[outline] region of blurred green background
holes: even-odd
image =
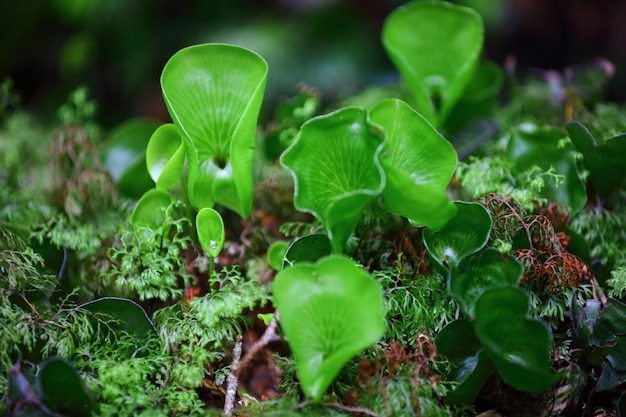
[[[279,96],[293,94],[299,82],[318,87],[328,101],[346,96],[367,85],[393,82],[398,77],[380,45],[380,31],[386,15],[406,1],[399,0],[7,0],[0,0],[0,79],[11,77],[25,107],[45,122],[54,120],[58,108],[74,88],[85,84],[100,106],[98,120],[107,128],[130,117],[144,116],[167,120],[168,116],[161,98],[159,79],[162,68],[171,55],[184,46],[205,42],[233,43],[253,49],[267,60],[270,68],[266,99],[270,112]],[[621,102],[626,96],[626,30],[622,27],[626,17],[626,2],[606,0],[459,0],[455,2],[473,7],[483,15],[486,25],[486,42],[484,56],[501,64],[509,57],[515,57],[518,69],[533,68],[562,70],[565,66],[585,63],[601,55],[616,65],[616,74],[610,85],[608,98]]]

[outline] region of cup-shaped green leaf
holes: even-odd
[[[329,114],[311,119],[303,124],[294,142],[281,156],[281,164],[291,171],[295,181],[294,204],[298,210],[310,212],[320,219],[327,231],[334,253],[342,253],[344,245],[356,226],[364,206],[372,197],[381,193],[385,184],[385,177],[379,158],[384,143],[384,133],[380,128],[369,121],[367,110],[355,107],[346,107]]]
[[[148,119],[136,118],[127,121],[121,124],[112,131],[103,146],[102,157],[105,166],[118,186],[119,190],[126,196],[137,199],[141,197],[143,193],[153,187],[146,169],[146,146],[151,136],[159,125],[157,121]]]
[[[319,233],[303,236],[293,241],[287,249],[282,265],[282,269],[299,262],[308,262],[312,263],[316,262],[322,258],[326,257],[332,253],[332,247],[327,235]]]
[[[580,177],[572,151],[572,146],[563,146],[564,133],[560,129],[548,127],[540,128],[533,125],[525,125],[513,130],[507,148],[507,156],[515,163],[515,167],[518,172],[529,170],[535,166],[545,171],[553,168],[555,174],[562,176],[564,184],[558,184],[554,178],[547,178],[541,194],[550,200],[569,208],[571,213],[576,213],[583,207],[587,199],[586,191]]]
[[[485,207],[477,203],[461,202],[457,201],[455,204],[457,208],[456,214],[443,228],[435,232],[426,228],[423,233],[423,241],[432,259],[445,269],[457,268],[465,257],[482,249],[488,241],[492,225],[492,219]]]
[[[472,77],[482,49],[484,31],[481,16],[471,9],[440,1],[414,1],[398,8],[388,16],[383,27],[382,40],[387,53],[413,92],[416,109],[436,126],[440,126],[452,109]]]
[[[456,212],[456,208],[444,192],[457,166],[457,156],[453,146],[435,130],[427,120],[403,101],[396,99],[388,99],[380,102],[370,110],[371,120],[385,129],[388,136],[380,159],[386,175],[386,184],[383,193],[386,209],[397,214],[407,217],[414,222],[436,230],[441,228]]]
[[[623,182],[626,177],[626,133],[607,139],[600,143],[585,126],[578,122],[574,122],[567,125],[569,135],[577,150],[583,154],[583,162],[590,174],[590,180],[598,194],[606,195],[611,191],[619,187]]]
[[[455,269],[451,271],[448,282],[448,287],[451,294],[460,304],[465,314],[472,318],[474,314],[474,305],[482,293],[491,288],[498,288],[510,286],[517,287],[523,273],[523,267],[519,261],[509,255],[503,254],[494,248],[487,248],[482,252],[471,257],[466,269],[462,271]]]
[[[205,207],[197,213],[196,222],[196,227],[199,241],[202,247],[211,257],[215,257],[219,254],[223,247],[225,239],[225,233],[223,220],[220,214],[214,209]]]
[[[164,225],[166,218],[166,211],[168,207],[172,202],[171,197],[166,191],[156,189],[152,189],[145,193],[138,202],[133,211],[131,217],[131,224],[135,227],[143,227],[155,230],[160,230]]]
[[[528,317],[530,299],[527,293],[518,288],[507,287],[503,288],[491,289],[482,294],[475,304],[476,328],[476,335],[485,349],[499,374],[507,384],[519,390],[533,392],[545,391],[559,379],[559,375],[553,373],[551,368],[550,359],[552,344],[552,337],[549,327],[542,321]]]
[[[493,364],[489,359],[482,345],[476,336],[474,323],[464,319],[459,319],[448,324],[440,331],[435,340],[438,353],[446,357],[452,363],[448,378],[459,383],[455,389],[445,397],[445,402],[451,405],[464,403],[469,404],[477,397],[484,384],[494,371]]]
[[[174,122],[183,136],[187,155],[189,175],[189,197],[195,208],[211,207],[217,203],[232,209],[244,218],[251,212],[253,183],[252,168],[257,121],[267,77],[267,64],[259,55],[244,48],[222,44],[204,44],[184,48],[173,55],[164,67],[161,80],[164,99]]]
[[[272,269],[277,271],[281,270],[285,257],[287,251],[290,245],[289,242],[283,241],[274,241],[268,248],[266,256],[268,263]]]
[[[185,157],[184,143],[175,125],[167,123],[160,126],[155,130],[151,137],[146,149],[146,162],[149,173],[152,179],[156,184],[156,188],[166,190],[174,186],[181,178]]]
[[[334,379],[348,360],[378,340],[385,330],[382,291],[379,283],[350,259],[339,255],[331,255],[315,264],[303,263],[285,269],[278,273],[273,284],[274,303],[279,312],[280,322],[288,343],[295,356],[300,381],[304,393],[315,400],[319,400],[329,385]]]

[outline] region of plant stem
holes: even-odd
[[[237,373],[238,368],[242,350],[242,336],[238,334],[233,351],[233,359],[230,372],[227,381],[227,387],[224,408],[224,415],[231,415],[234,408],[234,404],[236,396],[238,382]]]

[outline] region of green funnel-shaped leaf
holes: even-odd
[[[339,255],[333,255],[322,260],[315,264],[303,263],[285,269],[277,274],[273,287],[275,304],[280,316],[280,322],[288,343],[295,356],[299,377],[304,393],[315,400],[319,400],[327,388],[348,360],[378,340],[384,332],[384,321],[382,291],[379,283],[350,259]]]
[[[590,180],[597,192],[603,195],[607,195],[610,191],[619,187],[626,177],[626,134],[622,134],[605,140],[603,143],[599,143],[585,126],[578,122],[574,122],[567,125],[570,138],[574,144],[577,150],[583,154],[583,161],[590,174]]]
[[[146,150],[146,162],[149,173],[152,179],[156,184],[156,188],[166,190],[174,186],[181,178],[185,157],[184,145],[176,127],[172,124],[164,124],[157,128],[151,137]]]
[[[542,321],[528,318],[529,304],[530,300],[527,294],[518,288],[509,287],[488,290],[482,295],[475,304],[476,326],[476,334],[487,352],[497,371],[506,383],[519,390],[534,392],[544,391],[554,384],[560,377],[551,371],[550,356],[552,345],[552,337],[548,326]]]
[[[198,213],[196,219],[196,225],[199,241],[202,247],[210,256],[215,257],[219,254],[223,247],[225,239],[225,234],[223,221],[221,215],[215,210],[211,208],[203,208]]]
[[[557,186],[556,180],[548,177],[545,181],[545,186],[541,193],[544,197],[570,208],[570,213],[576,213],[583,207],[587,199],[586,190],[580,178],[574,157],[573,158],[571,145],[566,147],[561,143],[565,136],[561,130],[556,128],[537,128],[532,125],[525,125],[513,130],[507,149],[507,156],[515,163],[515,167],[518,172],[529,170],[536,166],[545,172],[554,167],[554,173],[564,177],[564,183]]]
[[[517,287],[523,273],[523,267],[519,261],[508,255],[502,254],[494,248],[489,248],[478,254],[473,256],[469,262],[467,269],[462,272],[456,269],[452,270],[449,279],[448,284],[449,290],[453,297],[459,302],[463,309],[465,314],[471,317],[474,315],[474,305],[482,293],[491,288],[498,288],[510,286]]]
[[[146,146],[151,136],[159,125],[157,121],[147,119],[135,118],[121,124],[112,131],[103,146],[102,157],[105,166],[123,194],[131,198],[139,199],[142,194],[153,186],[146,168]]]
[[[166,191],[156,189],[152,189],[145,193],[138,202],[133,211],[131,217],[131,224],[135,227],[143,227],[155,230],[159,230],[164,226],[166,218],[166,211],[168,207],[172,202],[171,197]]]
[[[387,53],[413,92],[416,109],[436,126],[440,126],[454,106],[473,75],[483,44],[483,24],[480,15],[471,9],[439,1],[415,1],[400,7],[388,16],[383,27],[382,40]]]
[[[454,391],[445,396],[446,404],[469,404],[477,397],[484,384],[494,371],[494,367],[476,336],[474,323],[464,319],[459,319],[448,324],[440,331],[435,340],[438,353],[446,357],[452,364],[448,378],[459,383]]]
[[[161,78],[164,99],[174,122],[184,139],[189,168],[189,197],[195,208],[212,207],[216,202],[233,210],[243,217],[247,217],[251,211],[253,183],[252,178],[252,165],[255,143],[256,125],[267,77],[267,64],[260,56],[244,48],[221,44],[203,44],[181,49],[165,65]]]
[[[334,253],[341,253],[345,243],[354,229],[364,206],[372,197],[382,192],[385,182],[385,176],[379,160],[379,155],[383,147],[384,133],[375,125],[369,122],[366,110],[354,107],[347,107],[326,115],[314,118],[303,124],[294,142],[281,156],[281,163],[292,172],[295,183],[295,196],[294,205],[298,210],[311,212],[320,219],[326,228]]]
[[[429,253],[436,262],[445,269],[457,267],[465,257],[480,250],[488,241],[492,225],[492,220],[487,210],[481,205],[477,203],[455,202],[457,213],[441,230],[434,232],[429,229],[424,230],[423,240]]]
[[[383,193],[386,208],[390,211],[408,218],[416,223],[424,225],[432,229],[440,229],[456,212],[456,208],[446,195],[445,190],[457,165],[457,156],[453,146],[435,130],[428,121],[404,102],[396,99],[388,99],[380,102],[371,109],[371,120],[385,129],[388,137],[381,158],[386,177],[386,185]]]

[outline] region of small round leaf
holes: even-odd
[[[143,227],[155,230],[159,230],[163,227],[166,220],[166,210],[172,202],[171,197],[166,191],[155,189],[153,189],[146,192],[140,199],[135,207],[131,216],[131,224],[136,227]]]
[[[492,225],[492,219],[485,207],[477,203],[455,202],[457,213],[443,228],[435,232],[429,229],[424,230],[423,241],[428,251],[435,261],[443,268],[457,267],[465,257],[480,250],[488,241]]]
[[[211,208],[203,208],[198,213],[196,219],[196,225],[199,241],[202,247],[210,256],[215,257],[219,254],[223,247],[225,239],[225,234],[223,221],[221,215],[215,210]]]

